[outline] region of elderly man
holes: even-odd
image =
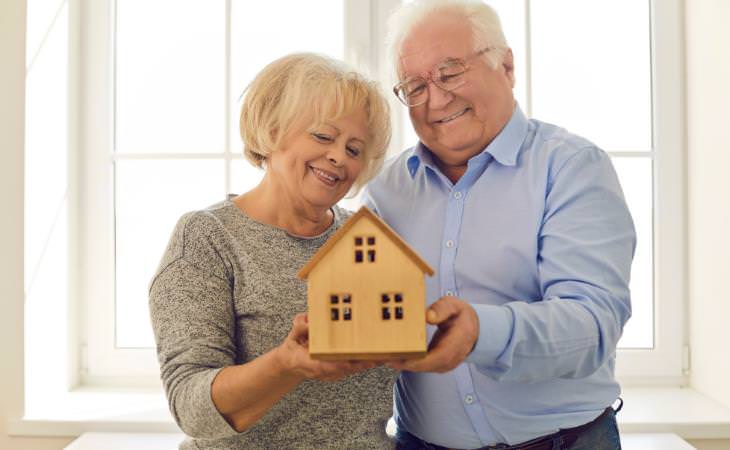
[[[614,377],[615,348],[631,312],[628,283],[635,242],[634,227],[609,156],[590,142],[555,126],[526,117],[513,98],[514,64],[496,13],[482,2],[462,0],[413,1],[395,13],[391,21],[391,37],[398,80],[393,91],[407,108],[420,142],[391,161],[387,168],[369,186],[364,201],[408,241],[439,273],[427,281],[428,320],[431,339],[429,354],[423,359],[391,364],[402,371],[394,392],[399,449],[431,448],[620,449],[613,406],[621,391]]]

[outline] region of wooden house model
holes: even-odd
[[[433,269],[425,262],[385,223],[366,207],[362,207],[329,239],[300,271],[299,277],[308,282],[309,353],[315,359],[385,359],[419,357],[426,354],[425,274],[433,275]]]

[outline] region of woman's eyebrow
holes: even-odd
[[[354,136],[349,139],[349,141],[356,140],[360,142],[361,142],[364,146],[366,142],[365,138],[360,137],[356,136]],[[342,133],[342,131],[336,126],[330,123],[326,122],[323,124],[326,125],[332,128],[336,131],[338,135]]]

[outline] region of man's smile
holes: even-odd
[[[438,120],[434,121],[434,123],[438,124],[442,124],[450,122],[460,117],[470,110],[468,107],[464,109],[448,116]]]

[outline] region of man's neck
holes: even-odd
[[[464,174],[468,168],[467,163],[460,165],[449,165],[444,163],[436,157],[434,157],[434,161],[436,165],[443,174],[455,185]]]

